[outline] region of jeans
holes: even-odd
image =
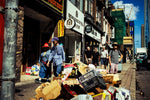
[[[41,63],[41,65],[39,73],[40,78],[47,78],[51,77],[51,66],[47,67],[45,64]]]
[[[56,77],[61,73],[62,69],[62,64],[60,64],[56,66],[53,66],[54,72],[54,74]]]

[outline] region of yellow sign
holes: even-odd
[[[63,14],[63,8],[64,0],[42,0],[44,3],[56,10],[62,14]]]
[[[59,20],[58,25],[58,37],[63,37],[64,35],[64,20]]]

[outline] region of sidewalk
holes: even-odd
[[[37,78],[39,78],[39,76],[25,75],[21,75],[20,82],[16,82],[15,85],[15,86],[19,86],[29,84],[34,83],[34,80]]]
[[[130,90],[131,94],[131,100],[136,100],[136,64],[126,63],[124,64],[123,65],[123,71],[118,75],[120,75],[121,83],[121,87],[123,87],[129,90]]]

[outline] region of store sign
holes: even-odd
[[[87,25],[85,28],[85,32],[89,33],[92,32],[92,26],[91,25]]]
[[[101,40],[101,34],[90,25],[86,23],[85,24],[85,31],[86,35],[87,35],[92,38],[95,39],[95,40],[100,42]],[[88,32],[86,30],[87,25],[88,27],[91,26]],[[90,31],[90,29],[91,29],[91,30]]]
[[[82,12],[68,0],[67,1],[67,8],[66,15],[66,19],[73,19],[75,21],[75,25],[72,29],[82,34],[84,34],[84,16],[83,12]]]
[[[65,27],[68,29],[72,29],[75,25],[75,21],[72,19],[70,18],[66,20],[65,23]]]
[[[64,0],[40,0],[49,6],[53,8],[59,12],[63,14],[63,8]]]
[[[59,20],[58,25],[58,37],[63,37],[64,35],[64,20]]]

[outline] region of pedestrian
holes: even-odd
[[[97,48],[95,48],[95,50],[92,55],[92,64],[93,64],[97,67],[99,64],[100,56]]]
[[[58,40],[60,40],[56,37],[52,38],[51,42],[52,41],[54,45],[51,50],[47,65],[48,67],[51,60],[52,62],[53,60],[53,64],[54,74],[56,77],[61,73],[62,69],[62,64],[65,63],[65,55],[63,47],[60,45],[59,46]]]
[[[116,74],[118,71],[118,63],[122,60],[123,56],[119,50],[118,49],[118,44],[119,43],[115,42],[113,44],[113,51],[112,49],[109,53],[109,57],[110,71],[111,74]],[[120,59],[119,57],[120,54]]]
[[[87,51],[85,51],[85,56],[86,64],[91,64],[92,62],[92,50],[91,52],[89,45],[87,48]]]
[[[108,65],[108,52],[109,51],[105,50],[105,46],[102,46],[102,50],[100,54],[101,63],[101,67],[102,69],[105,68],[105,70]]]
[[[51,67],[49,66],[47,66],[47,64],[50,54],[51,51],[48,43],[45,43],[43,47],[42,45],[42,53],[40,54],[39,61],[40,69],[39,74],[39,78],[34,80],[36,81],[34,82],[37,82],[42,83],[45,77],[46,79],[47,77],[47,81],[49,81],[48,78],[51,77],[51,69],[50,71]]]

